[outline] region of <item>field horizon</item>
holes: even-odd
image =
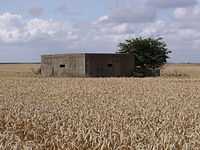
[[[177,63],[173,64],[174,63],[168,63],[161,67],[161,77],[176,77],[180,78],[183,77],[192,78],[192,77],[196,78],[200,78],[200,64],[196,63],[184,63],[186,64],[181,63]],[[5,76],[10,77],[14,76],[19,77],[41,77],[38,75],[34,73],[40,68],[40,63],[0,63],[0,76]]]

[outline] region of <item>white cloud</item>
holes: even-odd
[[[63,24],[59,22],[55,22],[50,20],[50,21],[39,19],[33,19],[28,22],[27,23],[24,28],[25,30],[25,32],[29,33],[30,37],[35,37],[37,38],[38,36],[45,35],[51,37],[52,37],[57,33],[62,32],[60,31],[64,30],[64,26]]]
[[[155,20],[156,18],[156,10],[148,7],[137,7],[133,9],[131,8],[116,9],[112,11],[111,15],[107,16],[103,16],[98,19],[97,22],[98,23],[110,23],[108,22],[117,23],[136,23],[151,22]]]
[[[126,23],[124,23],[113,27],[112,30],[114,33],[123,34],[123,33],[127,33],[129,31],[128,26],[128,24]]]
[[[25,42],[33,40],[39,40],[43,39],[48,41],[49,40],[56,40],[60,39],[64,40],[71,39],[75,39],[76,35],[74,35],[72,29],[64,23],[50,20],[44,20],[35,18],[27,21],[22,16],[9,13],[5,13],[0,15],[0,40],[7,43],[18,42]]]
[[[199,21],[200,11],[199,6],[194,7],[180,8],[174,9],[174,16],[173,20],[166,20],[162,18],[156,18],[156,15],[154,11],[148,13],[148,11],[140,12],[143,10],[135,10],[130,14],[126,12],[122,12],[118,10],[109,15],[102,16],[92,23],[86,23],[70,24],[59,21],[40,19],[36,18],[30,19],[26,19],[20,15],[8,13],[0,14],[0,54],[5,54],[6,52],[2,53],[1,51],[5,50],[11,52],[11,50],[18,52],[20,51],[26,54],[39,58],[39,54],[50,53],[85,52],[115,52],[117,48],[118,43],[123,41],[128,38],[140,36],[151,36],[155,37],[162,36],[167,42],[173,53],[172,61],[185,61],[192,60],[193,55],[198,56],[200,44],[200,25]],[[140,17],[147,15],[146,17],[142,18]]]
[[[187,28],[200,31],[200,21],[199,23],[200,17],[200,5],[198,5],[194,7],[184,8],[179,8],[175,9],[174,14],[175,22],[177,22],[181,28],[186,28],[187,30]]]
[[[9,30],[18,28],[22,26],[23,25],[22,16],[14,14],[8,13],[3,13],[5,14],[0,14],[0,27],[1,29],[5,29],[5,28],[9,29]]]
[[[199,56],[199,60],[200,58],[200,23],[198,18],[199,16],[198,14],[199,12],[197,7],[193,9],[189,8],[187,9],[183,8],[184,12],[181,11],[183,9],[177,9],[175,14],[177,16],[172,20],[158,19],[153,22],[133,23],[127,22],[129,23],[121,23],[119,22],[117,23],[113,21],[106,24],[103,21],[103,25],[102,26],[102,22],[98,22],[99,24],[95,24],[96,28],[99,25],[99,27],[98,32],[105,36],[106,35],[110,35],[115,42],[116,45],[120,42],[127,38],[134,37],[142,36],[151,37],[163,37],[164,39],[167,43],[169,47],[173,52],[171,61],[176,62],[184,62],[191,61],[196,62],[198,57],[197,56]],[[193,25],[194,21],[196,24],[195,28]],[[104,21],[105,21],[105,19],[99,19]],[[180,11],[177,14],[177,10]],[[196,57],[195,59],[193,59],[195,55]],[[104,36],[100,37],[99,38],[99,39],[103,37]],[[186,25],[190,25],[191,26],[186,26]],[[103,17],[101,18],[105,18],[107,17]]]
[[[185,8],[179,8],[175,9],[174,14],[176,18],[176,19],[188,21],[198,21],[199,23],[200,17],[200,7],[199,5],[195,7]]]
[[[7,42],[19,39],[21,36],[21,30],[24,25],[24,23],[22,17],[19,15],[12,14],[8,13],[3,13],[5,14],[0,15],[0,40],[5,41],[3,42]]]
[[[95,24],[103,23],[108,21],[109,20],[109,16],[102,16],[98,18],[94,23]]]
[[[174,14],[177,19],[182,18],[187,14],[187,12],[185,8],[177,8],[174,12]]]

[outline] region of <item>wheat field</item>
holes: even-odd
[[[200,79],[197,75],[198,69],[198,65],[188,67],[185,72],[180,74],[187,74],[191,73],[189,70],[196,72],[196,76],[180,76],[176,74],[171,77],[173,68],[176,72],[184,71],[184,66],[168,66],[163,69],[161,78],[146,78],[142,79],[136,78],[44,78],[35,76],[31,73],[30,68],[38,66],[23,67],[18,65],[7,67],[0,65],[0,149],[3,150],[63,150],[200,150]],[[194,70],[189,67],[197,67]]]
[[[178,78],[182,77],[195,79],[193,78],[200,78],[200,64],[168,64],[164,66],[163,67],[161,71],[162,71],[162,77],[180,77]]]

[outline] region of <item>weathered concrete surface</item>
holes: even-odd
[[[100,77],[115,77],[124,76],[128,76],[133,72],[135,67],[134,58],[133,56],[125,54],[86,54],[86,76],[90,76],[95,77],[95,76]]]
[[[128,76],[133,72],[135,68],[134,57],[130,55],[126,54],[61,54],[57,55],[44,55],[42,56],[41,69],[42,75],[48,77],[52,76],[63,77],[113,77],[124,76]]]
[[[85,76],[85,55],[83,54],[61,54],[59,55],[43,55],[42,58],[41,69],[42,75],[48,77],[53,76],[64,77],[69,76],[74,77],[78,76],[77,77]]]

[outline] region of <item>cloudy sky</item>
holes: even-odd
[[[0,0],[1,3],[0,8],[0,62],[27,62],[40,61],[40,55],[48,53],[61,53],[94,52],[116,52],[118,43],[123,41],[128,38],[141,36],[148,37],[163,37],[172,51],[170,62],[200,62],[200,0]]]

